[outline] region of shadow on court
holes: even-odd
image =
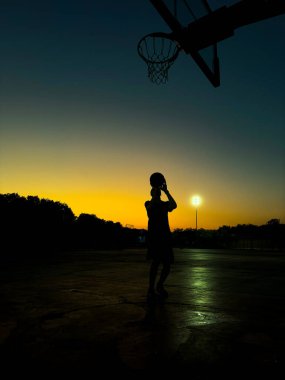
[[[175,263],[166,284],[170,297],[165,301],[159,300],[151,305],[146,303],[149,264],[145,260],[145,251],[141,250],[99,252],[89,251],[70,252],[44,261],[1,264],[1,280],[0,355],[3,368],[9,369],[9,373],[18,372],[22,374],[27,371],[30,376],[48,373],[82,374],[97,371],[138,374],[143,373],[177,373],[184,371],[193,379],[206,379],[218,376],[223,379],[262,378],[278,379],[285,370],[285,253],[279,252],[205,250],[175,250]]]

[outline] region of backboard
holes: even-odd
[[[191,56],[201,70],[214,87],[220,86],[220,73],[217,43],[234,35],[235,29],[253,23],[283,14],[285,13],[285,0],[225,0],[221,1],[199,0],[149,0],[150,2],[170,29],[170,33],[151,33],[145,37],[151,37],[149,41],[144,37],[139,41],[138,52],[148,65],[149,75],[152,80],[156,83],[165,83],[168,78],[168,71],[176,58],[181,51]],[[171,47],[172,51],[170,55],[165,51],[165,41],[171,41],[175,43],[176,48]],[[212,4],[218,4],[219,8],[214,8]],[[146,47],[147,55],[143,50],[142,46]],[[153,48],[151,54],[149,54],[148,48]],[[204,57],[206,52],[209,57]],[[161,43],[157,48],[157,42]]]

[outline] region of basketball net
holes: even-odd
[[[159,84],[168,82],[168,72],[178,55],[181,49],[177,43],[172,39],[170,34],[162,33],[152,33],[147,35],[140,40],[138,44],[138,53],[141,57],[146,63],[148,68],[148,76],[150,80],[154,83]]]

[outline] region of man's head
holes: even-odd
[[[156,187],[152,187],[150,194],[151,194],[152,198],[154,198],[159,199],[161,195],[161,191],[160,189]]]

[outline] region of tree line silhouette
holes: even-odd
[[[1,251],[3,255],[11,250],[18,255],[41,254],[79,248],[88,249],[119,249],[139,247],[145,247],[147,230],[125,227],[119,223],[98,218],[96,215],[83,213],[76,217],[69,206],[60,202],[47,199],[41,199],[37,196],[21,196],[15,192],[10,194],[0,194],[0,207],[2,220],[1,227]],[[264,225],[260,226],[251,225],[223,226],[216,230],[194,229],[177,229],[172,232],[173,243],[174,247],[183,248],[252,248],[285,250],[285,226],[277,219],[272,219]]]
[[[215,230],[196,229],[176,229],[173,233],[173,242],[174,246],[184,248],[196,247],[199,248],[217,248],[240,249],[256,249],[285,250],[285,224],[281,224],[279,219],[271,219],[264,225],[258,226],[250,224],[239,224],[236,226],[222,226]]]
[[[9,251],[16,251],[28,253],[59,251],[73,248],[116,249],[132,247],[138,243],[141,230],[124,227],[119,223],[98,218],[96,215],[82,213],[77,218],[69,206],[60,202],[47,199],[41,199],[37,196],[29,196],[25,197],[15,193],[9,194],[0,194],[0,205],[2,220],[1,232],[1,237],[2,252]]]

